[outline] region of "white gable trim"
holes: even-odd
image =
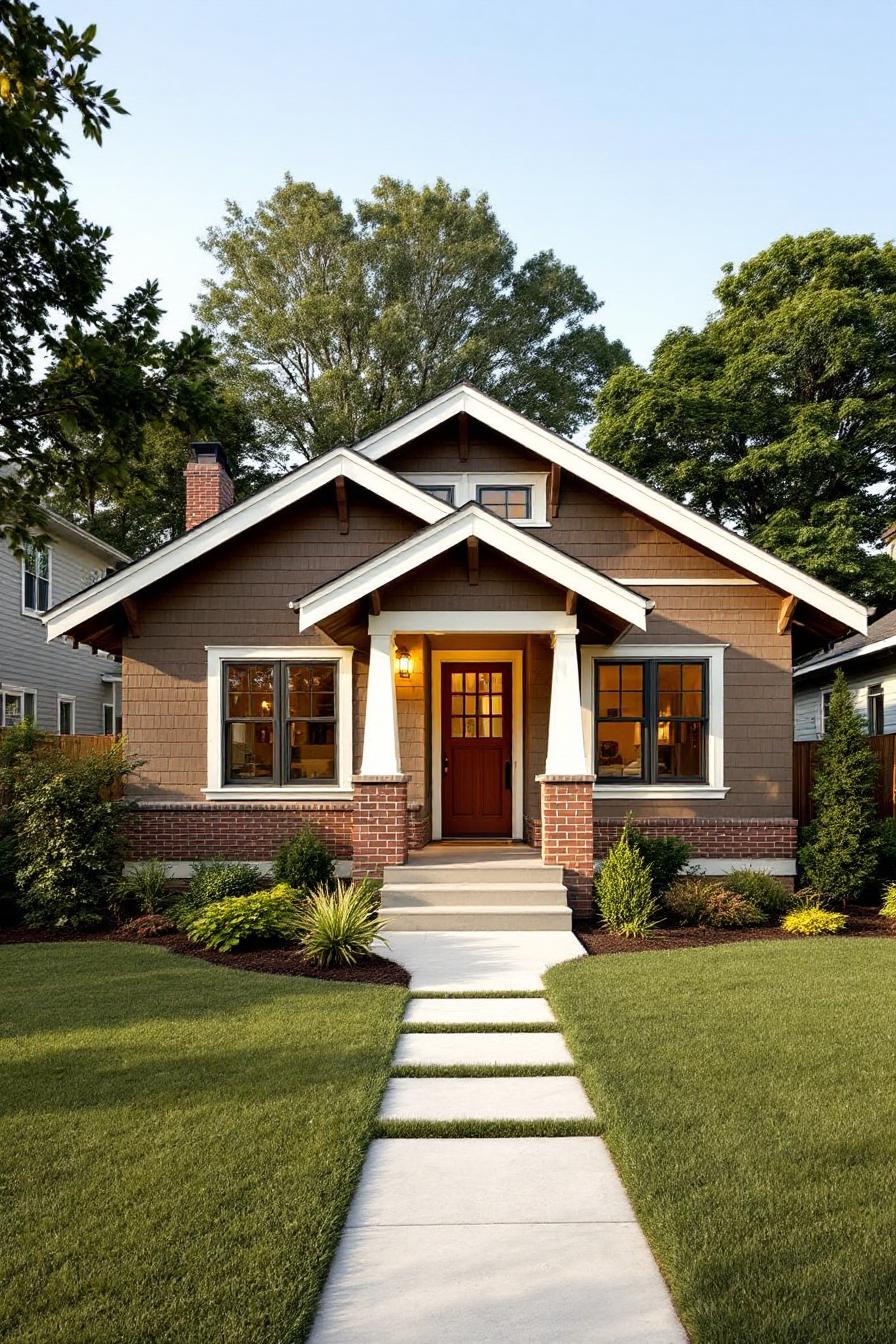
[[[566,589],[571,590],[641,630],[646,630],[646,616],[653,606],[652,602],[539,540],[532,535],[472,504],[463,508],[325,585],[290,605],[299,611],[299,629],[304,631],[351,603],[411,571],[468,538],[475,537]]]
[[[867,632],[867,608],[753,545],[738,535],[710,521],[496,401],[468,385],[460,385],[356,445],[357,452],[377,461],[427,430],[464,411],[533,452],[561,466],[627,506],[788,595],[792,595],[862,634]]]
[[[168,543],[165,547],[54,607],[42,618],[49,641],[191,562],[342,475],[429,524],[454,513],[453,508],[350,449],[340,449],[313,460],[244,501]]]

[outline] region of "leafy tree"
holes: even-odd
[[[159,309],[157,284],[148,281],[107,315],[99,306],[106,282],[108,230],[83,220],[70,196],[61,166],[68,153],[61,129],[66,114],[98,145],[114,113],[122,112],[115,90],[105,90],[87,76],[96,55],[94,24],[80,34],[60,19],[50,26],[33,4],[18,0],[0,2],[0,529],[16,544],[43,521],[37,502],[62,474],[76,470],[87,442],[102,443],[101,477],[110,490],[128,480],[134,449],[146,424],[176,412],[195,417],[211,394],[211,342],[195,328],[173,344],[158,339]]]
[[[686,327],[670,332],[657,347],[649,368],[619,367],[597,396],[597,420],[589,444],[592,451],[825,581],[866,599],[896,596],[896,567],[875,545],[893,515],[896,442],[896,247],[868,236],[842,236],[825,229],[804,237],[785,236],[737,269],[727,264],[715,292],[721,306],[698,332]]]
[[[364,436],[432,396],[465,379],[562,433],[570,433],[587,418],[596,391],[614,367],[629,358],[621,343],[609,341],[602,327],[584,321],[602,306],[575,269],[545,251],[515,265],[516,247],[500,226],[485,194],[475,198],[440,181],[422,188],[383,176],[352,215],[334,193],[287,178],[251,216],[229,201],[222,226],[208,231],[204,246],[219,264],[219,280],[207,281],[197,311],[216,336],[231,377],[273,437],[309,457]]]
[[[845,674],[837,670],[830,699],[827,731],[819,747],[813,796],[816,806],[816,819],[812,824],[800,853],[801,864],[808,881],[826,903],[842,903],[859,898],[876,875],[880,836],[877,822],[874,793],[880,766],[868,743],[864,719],[856,712]]]

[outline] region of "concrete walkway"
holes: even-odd
[[[585,1134],[559,1138],[385,1138],[372,1143],[309,1338],[313,1344],[581,1344],[687,1344],[665,1286],[602,1139]],[[579,1080],[567,1073],[572,1060],[544,998],[417,998],[410,1000],[404,1022],[438,1029],[402,1033],[395,1056],[395,1067],[439,1068],[440,1073],[473,1065],[493,1066],[499,1076],[397,1077],[389,1080],[380,1117],[390,1122],[563,1121],[586,1131],[594,1127],[594,1113]],[[393,934],[390,955],[412,969],[412,982],[457,991],[539,988],[545,966],[582,951],[571,935],[539,934],[427,934]],[[565,957],[560,945],[543,941],[567,936]],[[507,1076],[523,1065],[532,1075]]]

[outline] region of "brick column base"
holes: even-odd
[[[544,864],[561,865],[569,902],[576,918],[585,918],[591,915],[593,905],[594,849],[593,791],[594,775],[543,775],[538,778],[541,785],[541,848]]]
[[[360,775],[353,778],[352,839],[353,856],[352,873],[355,878],[369,877],[382,880],[384,866],[405,864],[408,853],[407,775],[386,775],[380,776]]]

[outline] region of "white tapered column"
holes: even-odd
[[[545,774],[549,776],[586,775],[589,769],[587,762],[584,743],[576,636],[574,632],[555,632],[552,637],[553,655],[548,741]]]
[[[401,774],[396,696],[392,654],[392,635],[371,635],[371,641],[362,760],[360,774],[364,776],[393,776]]]

